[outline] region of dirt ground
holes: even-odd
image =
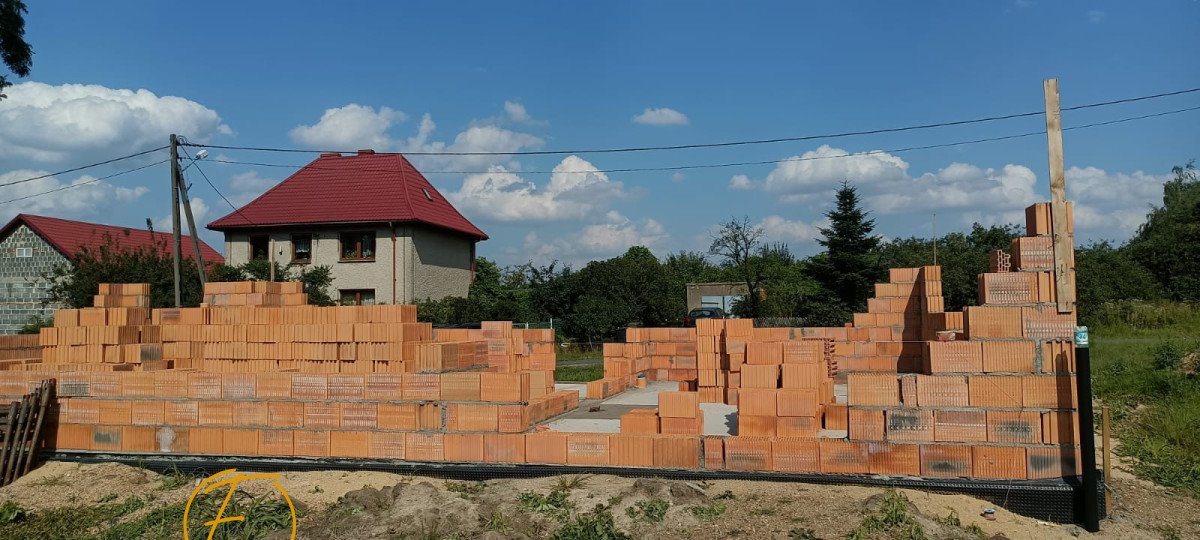
[[[543,515],[517,508],[522,492],[546,494],[557,487],[568,486],[569,498],[577,512],[584,512],[599,504],[609,504],[617,526],[635,538],[787,538],[791,530],[811,529],[818,538],[841,538],[878,507],[884,490],[877,488],[731,480],[695,482],[603,476],[535,478],[454,483],[432,478],[371,472],[316,471],[283,473],[280,482],[300,508],[300,538],[327,539],[356,538],[533,538],[549,536],[558,523]],[[978,515],[983,508],[996,506],[965,495],[949,495],[901,490],[911,503],[910,512],[931,538],[977,538],[965,529],[976,524],[987,538],[1200,538],[1200,501],[1122,474],[1113,478],[1116,512],[1102,523],[1102,531],[1092,536],[1077,527],[1044,523],[997,508],[997,519],[989,522]],[[150,507],[183,502],[195,487],[195,478],[176,483],[172,489],[162,489],[168,478],[143,469],[112,463],[88,465],[51,461],[0,491],[0,502],[11,501],[31,510],[73,505],[91,505],[135,495],[151,501]],[[630,518],[625,509],[654,498],[671,503],[661,523],[649,524]],[[691,507],[725,506],[724,512],[709,521],[697,518]],[[269,483],[242,485],[253,494],[271,492]],[[951,527],[937,521],[954,511],[963,526]]]

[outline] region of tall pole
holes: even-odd
[[[1081,343],[1076,339],[1076,357],[1078,404],[1080,427],[1080,445],[1082,472],[1081,493],[1083,527],[1090,532],[1099,532],[1098,472],[1096,468],[1094,415],[1092,403],[1092,395],[1090,353],[1086,339]]]
[[[932,228],[933,250],[933,265],[936,266],[937,264],[937,246],[936,223],[936,212],[932,212]]]
[[[1053,236],[1053,249],[1056,286],[1057,308],[1059,313],[1074,313],[1076,300],[1073,251],[1073,239],[1070,229],[1065,192],[1065,179],[1059,87],[1057,79],[1046,79],[1044,83],[1044,94],[1046,106],[1046,119],[1051,190],[1051,224]]]
[[[169,138],[170,144],[171,174],[171,195],[173,264],[174,290],[174,307],[181,307],[181,234],[180,211],[180,171],[178,163],[178,136],[172,133]]]
[[[202,288],[206,281],[205,269],[198,237],[198,233],[193,216],[187,189],[182,176],[182,170],[178,175],[178,187],[191,237],[191,241],[194,251],[195,263],[197,267],[200,283]],[[177,168],[180,166],[176,160],[173,166]]]

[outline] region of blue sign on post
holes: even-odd
[[[1083,348],[1087,348],[1089,344],[1088,328],[1085,326],[1077,326],[1075,329],[1075,335],[1074,339],[1076,347]]]

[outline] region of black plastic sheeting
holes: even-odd
[[[350,459],[260,458],[145,454],[45,453],[43,459],[86,463],[117,462],[161,472],[178,471],[191,474],[207,475],[231,468],[250,471],[366,470],[461,480],[485,480],[501,478],[523,478],[553,476],[565,474],[601,474],[628,477],[648,477],[683,480],[708,480],[729,479],[803,483],[822,485],[851,485],[905,488],[941,493],[960,493],[986,500],[1015,513],[1053,523],[1079,523],[1082,519],[1081,480],[1076,477],[1034,481],[1003,480],[933,479],[902,477],[731,471],[727,470],[695,470],[559,465],[481,463],[441,463]],[[1103,493],[1105,485],[1101,474],[1098,490],[1101,517],[1106,516]]]

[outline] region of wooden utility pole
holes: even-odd
[[[1046,79],[1044,84],[1051,192],[1051,219],[1057,300],[1057,308],[1061,314],[1075,311],[1076,296],[1074,273],[1073,246],[1073,236],[1070,229],[1065,192],[1065,180],[1059,88],[1057,79]]]
[[[176,134],[171,134],[169,138],[170,146],[171,174],[171,194],[173,265],[174,289],[174,307],[181,307],[181,234],[180,211],[180,198],[181,172],[178,165],[178,139]]]
[[[202,288],[206,281],[205,269],[200,246],[200,242],[190,203],[190,199],[188,195],[188,189],[184,182],[181,170],[178,176],[179,183],[178,187],[181,197],[185,214],[191,237],[191,241],[194,251],[195,263],[197,267],[200,283]],[[178,168],[179,164],[176,161],[173,166]]]

